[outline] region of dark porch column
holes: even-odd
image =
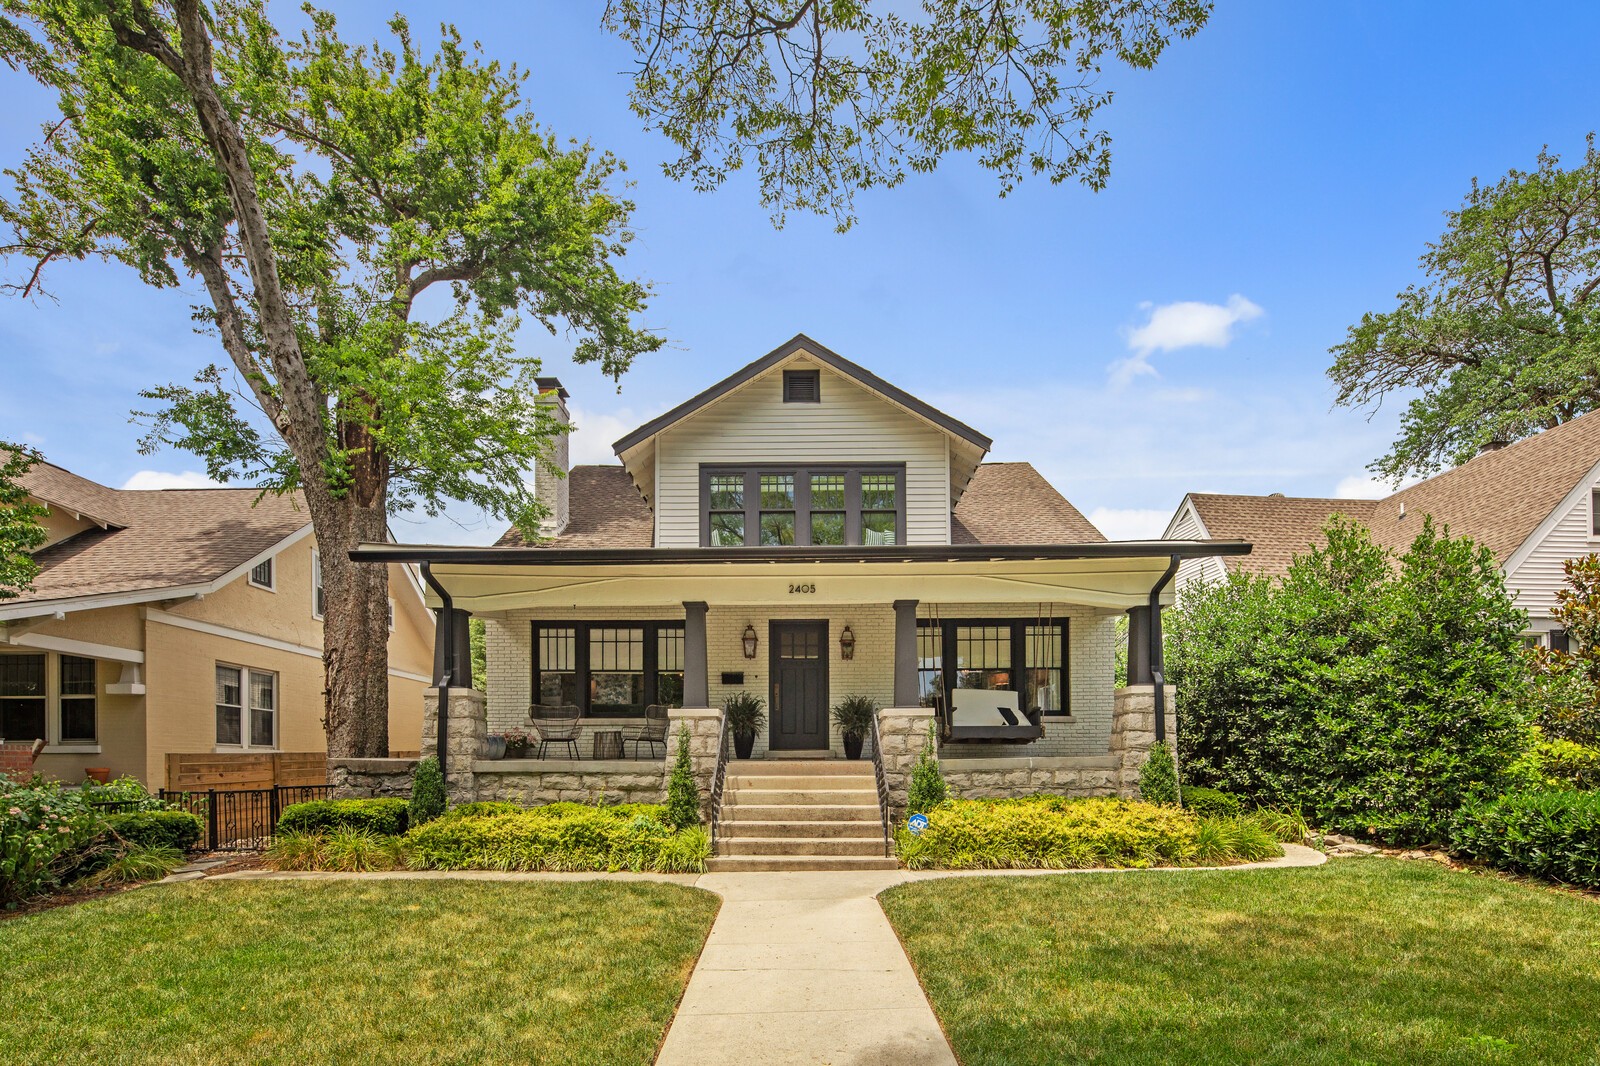
[[[919,700],[918,693],[917,600],[907,600],[893,601],[895,617],[894,663],[894,708],[910,708],[918,706]]]
[[[433,683],[435,687],[472,688],[469,612],[461,609],[441,609],[436,612],[436,628],[434,658]],[[452,670],[454,676],[446,676]]]
[[[696,601],[683,603],[685,612],[684,675],[684,708],[703,708],[709,706],[708,663],[706,622],[708,606],[706,602]]]
[[[1146,685],[1153,684],[1150,634],[1151,612],[1148,606],[1131,607],[1126,611],[1129,621],[1127,639],[1127,684],[1132,685]]]

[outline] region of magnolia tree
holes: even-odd
[[[618,375],[662,342],[635,324],[649,291],[616,268],[630,240],[630,204],[611,188],[621,163],[585,144],[563,143],[536,125],[520,96],[525,74],[484,59],[448,27],[431,53],[418,47],[404,18],[393,19],[389,44],[358,48],[341,40],[332,15],[307,8],[311,27],[296,37],[278,32],[260,1],[0,0],[0,56],[58,93],[59,115],[9,172],[13,189],[0,203],[15,291],[33,296],[58,261],[95,257],[125,264],[147,286],[196,285],[206,296],[195,315],[218,340],[226,361],[201,369],[194,381],[149,389],[147,449],[171,444],[199,455],[213,478],[301,494],[321,547],[325,589],[326,730],[331,757],[387,755],[387,577],[384,567],[352,565],[346,552],[358,543],[384,540],[390,513],[415,507],[434,515],[450,500],[462,500],[534,529],[539,508],[524,478],[548,453],[553,422],[533,389],[534,363],[512,351],[519,314],[575,332],[574,358]]]

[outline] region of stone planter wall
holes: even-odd
[[[647,803],[664,803],[666,783],[660,760],[591,761],[519,759],[479,761],[474,764],[475,797],[481,801],[507,801],[529,806],[566,801],[588,804]]]
[[[952,799],[1000,798],[1045,793],[1081,798],[1119,795],[1120,759],[1112,755],[1088,757],[1058,757],[971,759],[943,759],[941,765]]]
[[[328,766],[329,780],[334,798],[410,798],[413,772],[418,760],[410,758],[374,758],[367,759],[329,760]]]

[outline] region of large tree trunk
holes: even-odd
[[[323,579],[324,599],[325,726],[329,759],[387,757],[389,753],[388,720],[388,684],[389,594],[387,565],[352,563],[347,553],[362,542],[377,543],[386,539],[386,517],[383,507],[362,507],[349,498],[328,500],[313,508]],[[318,511],[326,515],[318,522]]]

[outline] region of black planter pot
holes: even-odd
[[[863,737],[846,734],[842,737],[845,754],[847,759],[856,760],[860,758],[862,754],[864,741]]]
[[[733,738],[736,758],[747,759],[751,757],[755,740],[755,733],[734,733]]]

